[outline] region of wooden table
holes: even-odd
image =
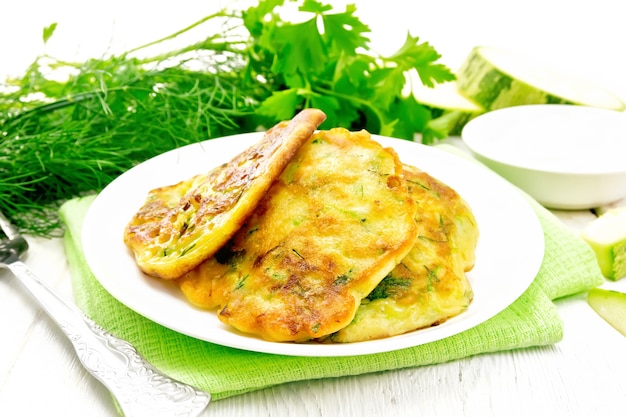
[[[565,338],[555,345],[482,355],[444,364],[350,377],[291,383],[211,403],[206,416],[410,416],[508,416],[624,416],[626,404],[626,339],[591,311],[583,294],[556,302],[565,326]],[[496,0],[417,2],[398,0],[375,2],[356,1],[359,15],[373,29],[373,45],[390,53],[402,44],[407,31],[433,44],[452,68],[458,67],[473,45],[491,44],[536,52],[538,56],[553,58],[605,84],[611,83],[626,98],[623,14],[621,1],[599,0],[593,3],[558,0],[531,0],[505,8]],[[69,343],[16,280],[8,272],[0,270],[0,417],[62,416],[110,417],[117,415],[108,392],[81,367]],[[48,51],[56,55],[62,46],[80,56],[100,53],[105,44],[90,42],[90,38],[124,40],[129,47],[169,34],[204,15],[209,1],[180,0],[175,3],[155,1],[146,9],[145,3],[114,0],[106,4],[63,0],[48,2],[27,1],[4,4],[0,38],[1,70],[25,67],[41,49],[41,28],[57,20],[60,25]],[[61,240],[29,239],[31,247],[27,263],[67,300],[73,296]],[[554,212],[566,225],[578,231],[595,217],[590,211]],[[626,279],[605,285],[626,292]],[[97,9],[99,13],[77,16],[75,11]],[[146,37],[134,43],[125,37]],[[110,38],[109,30],[116,29],[117,38]]]
[[[215,402],[209,406],[206,416],[355,416],[374,415],[397,416],[542,416],[623,416],[626,399],[626,339],[600,318],[586,303],[585,294],[556,302],[565,326],[565,338],[555,345],[482,355],[438,365],[340,378],[291,383]],[[116,412],[108,392],[80,366],[68,341],[16,280],[7,271],[0,271],[0,405],[0,416],[72,416],[115,417]],[[73,296],[61,239],[29,239],[31,247],[27,262],[42,278],[69,301]],[[554,212],[571,229],[579,230],[595,217],[590,211]],[[626,291],[626,279],[615,283],[607,282],[605,286]]]

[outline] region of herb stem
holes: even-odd
[[[387,125],[383,114],[378,107],[371,102],[361,98],[357,96],[344,94],[338,92],[333,90],[318,86],[315,90],[326,95],[333,96],[349,101],[351,101],[369,109],[373,114],[375,114],[381,126],[380,135],[391,136],[392,125]]]
[[[188,26],[177,31],[169,35],[164,37],[134,48],[127,51],[127,54],[131,54],[147,48],[173,39],[185,33],[206,22],[218,17],[228,17],[233,15],[226,14],[224,10],[220,10],[220,11],[202,18]]]

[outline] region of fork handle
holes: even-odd
[[[84,368],[106,386],[114,396],[122,412],[128,417],[195,416],[210,403],[210,394],[172,379],[162,374],[141,356],[129,342],[116,337],[99,326],[74,306],[67,303],[42,281],[36,275],[26,264],[19,260],[6,265],[9,269],[29,291],[70,340]]]

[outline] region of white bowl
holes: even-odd
[[[462,132],[462,139],[475,157],[496,172],[528,193],[544,206],[555,209],[589,209],[612,203],[626,196],[626,113],[603,109],[581,106],[548,104],[544,105],[524,105],[495,110],[476,117],[465,126]]]

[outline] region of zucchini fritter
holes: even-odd
[[[131,219],[124,232],[124,241],[134,253],[138,267],[147,274],[166,279],[177,278],[195,267],[216,252],[240,227],[296,152],[325,119],[324,113],[314,108],[302,111],[291,120],[280,123],[267,131],[263,139],[228,162],[210,171],[174,185],[158,188],[150,191],[144,204]]]
[[[455,190],[415,167],[405,165],[404,176],[408,183],[411,196],[419,206],[415,217],[419,238],[411,251],[402,261],[362,302],[353,321],[347,326],[329,337],[326,341],[339,342],[354,342],[381,338],[401,334],[418,329],[439,324],[465,311],[473,299],[473,292],[465,273],[473,268],[479,231],[471,209]]]
[[[417,239],[416,206],[402,177],[402,166],[394,150],[383,148],[364,131],[352,133],[342,128],[316,132],[299,150],[245,224],[217,254],[177,281],[189,302],[205,308],[218,307],[219,319],[243,332],[257,335],[267,340],[299,342],[330,335],[351,322],[360,303],[407,254],[415,244]]]

